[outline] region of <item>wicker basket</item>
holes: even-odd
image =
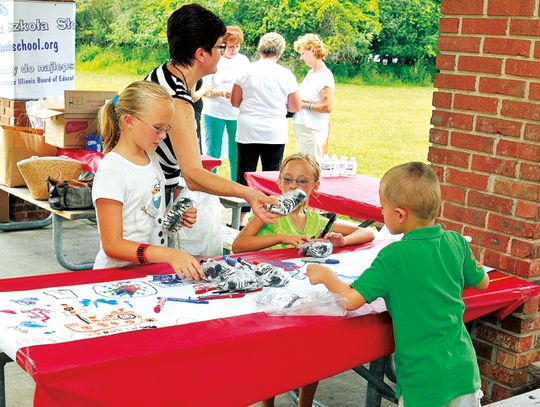
[[[56,179],[62,179],[79,178],[83,168],[83,163],[77,160],[65,157],[32,157],[18,162],[17,165],[30,191],[33,198],[39,200],[47,200],[49,195],[47,177],[50,176]]]

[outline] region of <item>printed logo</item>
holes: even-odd
[[[0,14],[6,16],[8,16],[9,12],[8,11],[4,5],[0,4]]]

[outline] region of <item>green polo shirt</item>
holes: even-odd
[[[480,388],[480,378],[475,353],[471,339],[463,323],[464,305],[461,294],[465,286],[476,286],[481,282],[484,275],[483,267],[476,261],[466,240],[454,231],[443,231],[439,224],[413,230],[405,234],[402,240],[391,244],[382,249],[372,264],[352,285],[369,303],[379,297],[384,298],[388,311],[392,318],[395,341],[395,359],[397,378],[396,396],[403,395],[405,407],[438,407],[447,405],[453,399],[461,395],[473,393]]]
[[[299,235],[311,237],[312,236],[318,237],[328,222],[329,220],[315,211],[305,209],[306,219],[306,223],[304,229],[300,230],[293,222],[289,215],[281,217],[275,219],[276,223],[274,224],[265,224],[257,234],[257,236],[272,236],[278,234]],[[268,248],[271,249],[291,248],[290,245],[278,244]]]

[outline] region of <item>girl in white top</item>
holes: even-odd
[[[165,212],[165,177],[159,165],[155,151],[170,129],[174,114],[174,105],[171,97],[163,87],[148,81],[134,82],[126,88],[120,96],[116,96],[102,107],[100,117],[101,121],[100,125],[106,153],[95,176],[92,194],[97,216],[100,238],[100,249],[94,265],[94,269],[123,266],[134,263],[168,263],[181,278],[199,279],[204,276],[200,265],[196,259],[183,251],[165,247],[166,239],[164,235],[163,224]],[[184,213],[184,225],[189,226],[195,222],[196,210]]]
[[[294,45],[295,50],[300,53],[300,58],[311,68],[300,85],[299,90],[301,100],[301,108],[293,117],[293,125],[295,132],[298,152],[312,154],[320,162],[323,156],[323,147],[327,139],[329,131],[329,114],[332,109],[335,84],[333,75],[323,61],[327,54],[322,41],[316,34],[307,34],[298,38]]]

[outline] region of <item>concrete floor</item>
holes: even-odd
[[[0,232],[0,278],[61,272],[65,271],[57,262],[53,251],[51,226],[43,229],[30,231]],[[366,383],[361,377],[351,370],[327,379],[321,382],[315,398],[329,407],[343,407],[364,406]],[[69,260],[77,262],[93,260],[98,250],[99,244],[99,238],[96,228],[88,221],[64,222],[64,253]],[[7,407],[29,407],[33,405],[34,382],[16,363],[10,363],[5,367]],[[289,395],[283,394],[276,398],[276,407],[293,407],[294,403]],[[230,210],[224,210],[223,219],[225,223],[230,222]],[[381,406],[386,407],[394,406],[394,404],[383,399]]]

